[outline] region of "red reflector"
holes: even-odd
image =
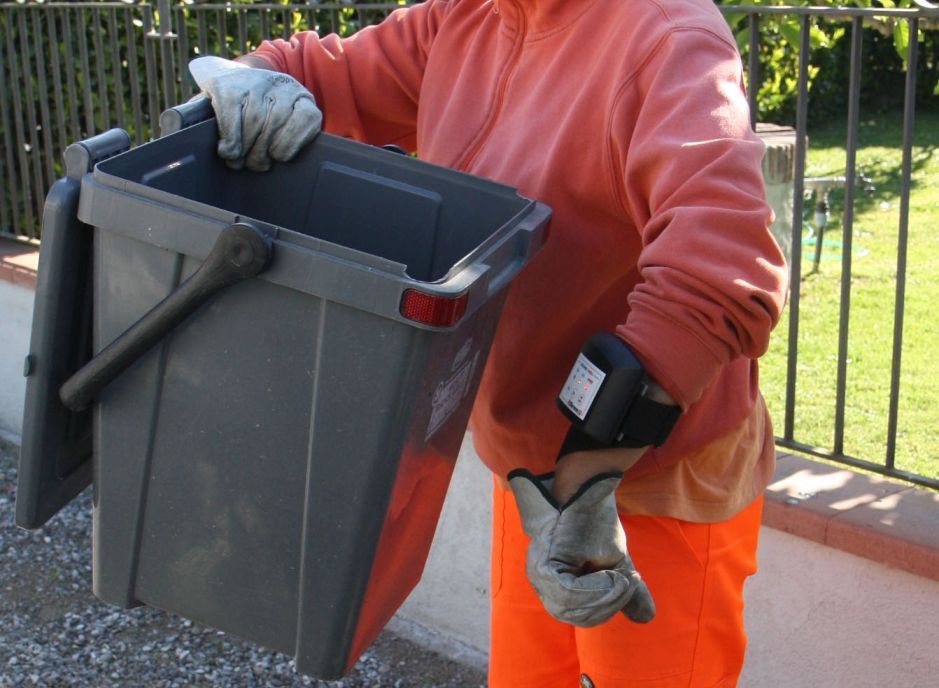
[[[455,297],[447,297],[435,294],[426,293],[412,289],[408,289],[403,293],[400,308],[401,314],[408,319],[425,324],[436,326],[450,326],[459,321],[466,311],[469,294],[465,292]]]

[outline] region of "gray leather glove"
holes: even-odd
[[[212,56],[194,58],[189,64],[190,72],[205,96],[210,98],[216,115],[219,133],[218,154],[234,169],[245,167],[254,171],[267,171],[274,160],[286,161],[294,157],[300,149],[311,141],[320,130],[323,117],[311,93],[291,76],[270,70],[251,67],[234,61]]]
[[[547,611],[558,620],[578,626],[589,627],[604,622],[621,610],[633,622],[646,623],[654,617],[655,607],[649,590],[634,567],[626,546],[626,536],[617,514],[614,491],[623,474],[614,472],[600,474],[588,480],[566,504],[560,506],[550,493],[553,475],[535,476],[525,469],[518,469],[509,473],[509,483],[515,496],[524,529],[530,538],[526,560],[526,573]]]

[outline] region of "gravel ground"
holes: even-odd
[[[385,687],[467,688],[485,685],[484,674],[426,650],[385,630],[342,681],[324,682],[295,674],[291,657],[269,651],[150,607],[125,610],[99,603],[91,593],[91,512],[89,490],[39,531],[24,531],[13,526],[17,449],[0,438],[0,688],[18,686],[67,687],[163,687],[216,686],[261,687],[316,686],[336,688]]]

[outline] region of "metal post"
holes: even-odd
[[[115,101],[116,117],[117,126],[126,130],[123,73],[120,56],[118,51],[119,37],[117,26],[116,10],[112,7],[108,9],[107,19],[108,31],[110,35],[111,51],[110,57]],[[127,37],[129,43],[133,40],[133,35]]]
[[[176,35],[172,29],[172,14],[168,0],[158,0],[159,28],[158,33],[152,32],[146,37],[160,41],[161,73],[163,85],[163,98],[162,109],[167,109],[177,104],[175,77],[175,72],[173,62],[173,43],[176,39]]]
[[[799,315],[801,271],[801,241],[804,198],[804,172],[805,168],[808,94],[809,39],[810,18],[807,14],[800,17],[799,73],[798,82],[795,160],[793,200],[793,220],[790,269],[789,326],[784,427],[784,438],[793,441],[794,430],[798,349]]]
[[[132,10],[128,8],[124,13],[124,24],[128,45],[127,61],[130,85],[130,95],[132,103],[134,130],[134,140],[138,145],[144,142],[144,132],[143,115],[141,103],[142,97],[138,75],[139,71],[139,64],[137,50],[136,32],[133,22]]]
[[[842,247],[842,263],[838,361],[837,370],[834,436],[834,451],[839,454],[844,453],[844,434],[846,399],[846,390],[852,262],[854,198],[856,171],[856,159],[860,98],[861,59],[863,41],[861,17],[855,17],[852,22],[846,157],[846,169]]]
[[[99,8],[92,8],[92,30],[94,49],[94,56],[99,99],[98,104],[101,126],[101,132],[111,128],[112,124],[109,99],[104,67],[105,53],[102,41],[102,28],[100,12]],[[90,134],[97,134],[95,130]]]
[[[65,105],[62,86],[63,81],[61,63],[59,52],[60,46],[56,18],[60,13],[54,10],[50,10],[48,23],[50,52],[52,71],[52,78],[54,109],[56,120],[56,128],[58,135],[58,150],[63,152],[68,143],[68,135],[66,130],[65,113]]]
[[[908,20],[910,38],[908,47],[903,120],[903,149],[901,171],[901,191],[897,259],[893,354],[888,419],[888,428],[886,454],[886,465],[889,471],[895,468],[902,349],[908,239],[912,154],[916,89],[918,19],[914,17]]]
[[[178,75],[181,97],[180,102],[187,102],[193,95],[193,89],[189,79],[188,68],[188,64],[190,56],[188,29],[186,22],[186,7],[177,7],[177,26],[180,28],[177,34],[178,40],[177,44],[178,52]]]
[[[759,55],[760,42],[759,37],[759,16],[753,12],[748,18],[749,33],[748,64],[747,70],[748,80],[747,87],[751,129],[755,130],[758,116],[758,94],[760,82]]]
[[[53,142],[52,129],[48,95],[49,91],[47,77],[45,53],[47,46],[50,51],[55,51],[55,45],[48,42],[48,32],[42,30],[43,20],[49,15],[45,8],[37,8],[32,14],[32,27],[34,35],[35,73],[37,81],[39,112],[39,123],[42,133],[42,143],[40,149],[34,152],[38,157],[37,162],[44,173],[41,191],[44,198],[46,191],[52,184],[55,179],[55,174],[53,160],[55,150]]]

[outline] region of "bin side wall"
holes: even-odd
[[[142,603],[180,614],[284,652],[297,653],[299,670],[319,676],[337,675],[348,665],[356,631],[365,644],[385,624],[418,580],[452,470],[502,300],[496,299],[453,332],[429,332],[258,279],[223,290],[104,390],[96,414],[95,590],[99,597],[126,607]],[[110,342],[197,268],[198,262],[131,238],[98,229],[96,243],[96,350]],[[382,537],[385,551],[407,554],[394,565],[371,566]]]
[[[462,442],[472,406],[504,300],[504,292],[495,296],[452,332],[420,335],[427,349],[405,443],[362,605],[358,624],[347,664],[343,669],[347,670],[388,621],[420,579]]]

